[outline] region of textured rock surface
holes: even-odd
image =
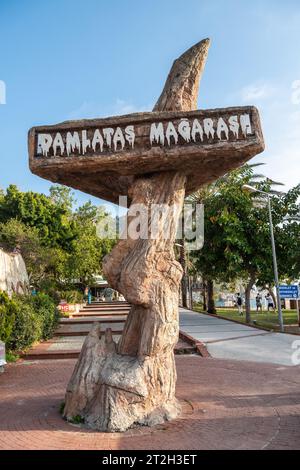
[[[153,425],[178,416],[180,408],[175,396],[176,372],[173,350],[179,336],[178,313],[178,293],[183,269],[175,259],[173,249],[178,221],[185,194],[186,175],[175,172],[163,172],[136,179],[131,186],[129,195],[133,204],[144,203],[148,208],[153,204],[166,204],[174,207],[173,216],[159,222],[156,239],[121,239],[104,261],[104,272],[111,286],[120,291],[133,306],[127,319],[123,333],[118,345],[114,345],[110,333],[106,334],[105,339],[99,339],[99,326],[94,328],[88,337],[68,387],[64,415],[68,419],[79,414],[84,417],[89,425],[100,430],[113,431],[123,431],[135,423]],[[180,60],[174,64],[162,94],[155,108],[158,111],[165,107],[166,97],[172,95],[172,107],[179,100],[178,106],[187,111],[196,108],[198,84],[207,53],[208,41],[184,54],[184,66],[180,66]],[[97,385],[90,398],[87,391],[94,387],[95,377],[98,377]],[[168,238],[163,237],[164,230],[168,230]],[[183,93],[188,96],[188,100],[182,100]],[[100,359],[92,360],[93,355]],[[148,227],[152,226],[150,217]],[[172,71],[175,66],[175,76]]]
[[[104,272],[111,286],[124,294],[129,302],[133,304],[118,346],[114,343],[109,332],[100,340],[100,325],[96,326],[88,336],[68,387],[64,414],[68,418],[78,415],[85,417],[85,421],[92,427],[100,430],[123,431],[135,423],[153,425],[178,416],[180,408],[175,397],[176,373],[173,350],[178,340],[179,329],[178,322],[178,289],[182,273],[181,267],[175,259],[173,249],[178,220],[184,197],[185,177],[177,173],[164,173],[150,177],[138,179],[133,186],[132,193],[133,204],[142,202],[149,207],[154,203],[173,205],[178,210],[166,221],[168,228],[162,219],[157,239],[121,240],[104,261]],[[163,229],[169,230],[170,238],[163,239]]]
[[[27,273],[25,264],[21,254],[17,253],[7,253],[0,248],[0,291],[6,291],[10,295],[15,292],[21,294],[27,292],[29,281]]]
[[[176,374],[173,349],[178,339],[178,299],[179,285],[182,275],[182,268],[175,259],[173,248],[179,219],[188,181],[192,179],[196,187],[241,164],[254,154],[241,151],[240,143],[235,144],[230,155],[223,155],[223,167],[218,159],[195,160],[190,170],[195,170],[188,176],[184,168],[188,166],[184,160],[177,169],[170,164],[168,172],[161,157],[161,167],[154,164],[152,173],[138,175],[136,171],[132,176],[123,176],[118,186],[119,176],[114,176],[105,183],[117,193],[122,194],[121,185],[133,204],[142,204],[148,208],[162,204],[174,210],[166,216],[156,219],[156,237],[131,238],[121,239],[104,261],[103,271],[111,286],[121,292],[132,305],[122,336],[118,344],[114,343],[110,329],[100,340],[100,325],[95,325],[86,340],[67,389],[64,414],[68,420],[80,414],[90,427],[104,431],[124,431],[135,424],[154,425],[175,418],[181,411],[175,396]],[[191,48],[174,62],[163,91],[153,110],[157,112],[174,111],[190,111],[196,109],[200,75],[203,70],[210,41],[204,40]],[[149,230],[154,214],[150,212],[148,223],[143,229]],[[259,144],[255,151],[262,151],[263,137],[259,134]],[[217,148],[215,158],[221,151],[222,143]],[[90,178],[88,182],[91,194],[93,185]],[[116,160],[116,168],[123,168]],[[66,175],[62,172],[62,177],[66,183]],[[113,192],[108,191],[108,199]],[[106,180],[103,174],[100,181]]]
[[[213,180],[246,161],[263,150],[264,144],[260,126],[259,114],[255,108],[249,106],[209,110],[197,110],[197,101],[200,77],[205,64],[209,44],[209,40],[204,40],[191,48],[175,61],[170,72],[163,91],[152,113],[140,113],[106,118],[64,122],[53,126],[41,126],[32,128],[29,133],[29,145],[30,167],[35,174],[52,181],[68,185],[98,197],[117,203],[120,195],[130,197],[131,187],[135,178],[150,172],[179,171],[186,176],[186,194],[193,192],[201,186]],[[212,120],[214,127],[213,135],[208,132],[201,138],[198,134],[192,138],[193,132],[186,140],[178,131],[178,126],[182,119],[186,119],[191,129],[196,120],[204,127],[204,120]],[[164,142],[153,142],[150,137],[152,124],[163,126],[165,136],[170,122],[174,127],[178,137],[164,138]],[[230,119],[237,117],[240,121],[241,115],[249,114],[252,130],[245,135],[242,131],[241,126],[237,135],[230,129]],[[58,135],[63,147],[51,145],[43,155],[38,144],[38,135],[49,135],[53,143]],[[124,139],[123,144],[112,145],[112,138],[109,146],[105,140],[103,129],[113,130],[119,129]],[[129,125],[133,126],[135,135],[134,145],[125,139],[125,130]],[[92,142],[96,131],[102,135],[102,147]],[[79,144],[75,148],[66,140],[76,133]],[[227,133],[217,131],[219,122],[224,121],[229,129]],[[89,144],[83,152],[83,134],[88,137]]]

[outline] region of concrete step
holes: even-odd
[[[101,302],[97,303],[87,304],[82,308],[90,308],[107,307],[118,308],[122,307],[126,307],[130,308],[132,306],[128,303],[124,302]]]
[[[97,311],[79,311],[81,312],[71,314],[68,318],[90,317],[104,317],[109,316],[107,317],[124,315],[127,316],[129,312],[130,311],[118,311],[114,312],[110,311],[101,312]]]
[[[106,301],[100,301],[98,302],[94,301],[90,303],[92,304],[86,304],[87,306],[92,305],[106,305],[104,304],[111,305],[119,305],[117,304],[126,305],[130,305],[130,303],[126,301],[110,301],[112,302]]]
[[[106,306],[102,306],[100,307],[91,307],[89,308],[85,307],[79,310],[80,311],[88,312],[89,311],[129,311],[130,309],[130,307],[124,307],[126,306],[119,307],[115,306],[115,307]]]
[[[73,358],[78,358],[85,339],[84,336],[71,336],[55,337],[48,341],[40,344],[23,354],[22,358],[26,360],[68,359]],[[174,354],[196,354],[197,352],[195,347],[180,339],[177,344],[174,350]],[[112,336],[116,342],[120,337],[120,336],[115,334]]]
[[[104,316],[87,316],[75,318],[61,318],[59,322],[59,324],[65,325],[72,324],[76,325],[79,324],[90,324],[95,322],[104,323],[114,323],[125,322],[127,317],[126,315],[116,315],[112,316],[110,315]]]
[[[84,336],[88,335],[94,323],[90,323],[88,324],[60,324],[56,330],[55,335],[58,336]],[[113,322],[101,322],[101,331],[105,332],[104,331],[109,328],[111,329],[113,334],[121,334],[123,330],[125,322],[111,323]]]

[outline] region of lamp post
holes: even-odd
[[[280,297],[279,288],[278,270],[275,244],[273,224],[271,208],[271,199],[270,194],[264,191],[255,188],[249,185],[243,185],[242,188],[244,190],[255,193],[256,192],[260,193],[267,197],[268,205],[269,222],[270,228],[270,233],[272,249],[273,262],[274,276],[276,291],[278,310],[278,316],[280,328],[280,332],[284,332],[284,328]]]

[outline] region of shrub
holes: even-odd
[[[36,341],[41,340],[42,332],[42,323],[40,319],[32,307],[32,306],[25,297],[20,298],[12,300],[15,304],[16,308],[15,313],[15,321],[12,333],[8,341],[7,346],[8,350],[24,350],[28,348]]]
[[[54,303],[50,297],[45,294],[40,293],[35,296],[15,296],[11,299],[4,293],[0,293],[0,339],[6,343],[6,347],[8,351],[21,351],[30,347],[33,343],[42,339],[47,339],[51,336],[59,318],[59,313]]]
[[[8,296],[5,292],[0,292],[0,340],[6,343],[10,337],[12,333],[15,321],[15,306]]]
[[[52,299],[47,295],[43,293],[39,293],[36,295],[31,297],[31,303],[34,310],[37,316],[41,322],[41,339],[47,339],[51,337],[57,324],[59,317],[59,312],[54,303]]]
[[[7,351],[6,352],[6,360],[8,363],[12,363],[17,362],[17,360],[21,357],[17,354],[15,354],[11,352]]]
[[[83,301],[83,294],[81,291],[77,290],[68,290],[64,291],[61,291],[59,292],[60,296],[60,300],[62,300],[62,299],[67,301],[67,303],[75,304],[76,303],[82,303]]]

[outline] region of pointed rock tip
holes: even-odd
[[[177,60],[187,55],[191,54],[191,52],[195,53],[196,52],[204,52],[203,49],[204,47],[207,51],[209,47],[211,42],[210,38],[206,38],[198,42],[193,45],[182,54]]]

